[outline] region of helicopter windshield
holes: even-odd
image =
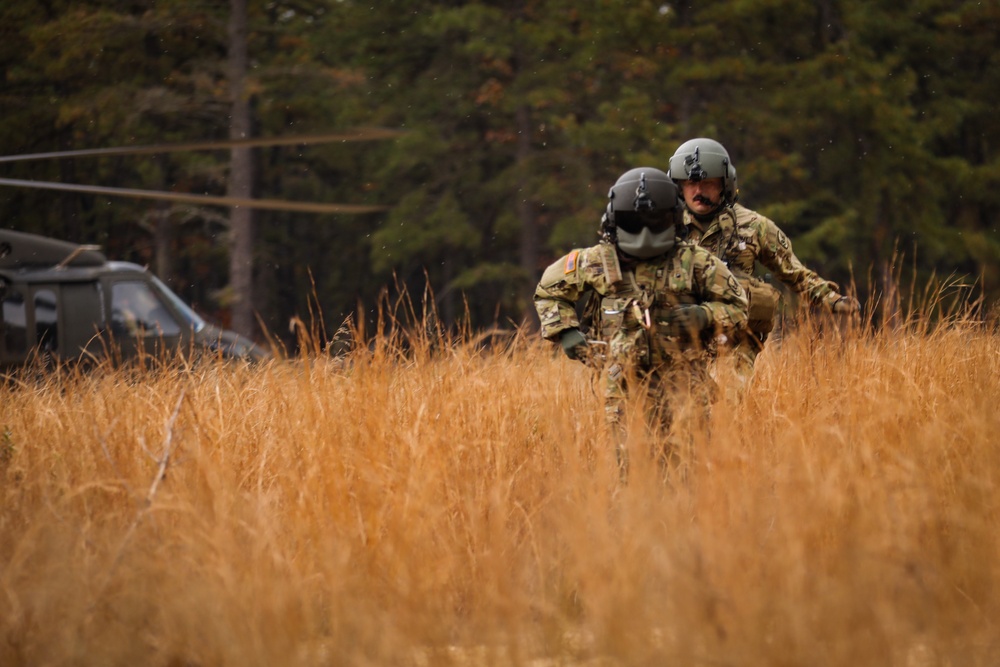
[[[151,276],[153,282],[165,298],[169,300],[182,315],[187,323],[192,327],[194,332],[199,332],[205,328],[207,324],[203,318],[202,318],[167,286],[155,276]]]

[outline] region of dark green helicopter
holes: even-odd
[[[12,230],[0,230],[0,302],[3,316],[0,322],[0,368],[7,369],[23,365],[36,356],[58,359],[101,359],[110,352],[123,359],[174,350],[209,351],[228,359],[262,360],[271,355],[252,341],[208,323],[154,275],[143,267],[129,262],[109,261],[97,246],[83,245]]]
[[[98,246],[80,244],[13,230],[0,229],[0,370],[10,370],[36,359],[70,360],[111,358],[121,360],[173,351],[206,352],[229,359],[264,360],[272,355],[251,340],[208,323],[146,268],[133,263],[109,260]],[[86,192],[107,195],[232,206],[327,213],[368,213],[386,207],[236,198],[0,178],[0,185]],[[94,149],[0,157],[0,163],[23,160],[54,159],[89,155],[150,154],[171,151],[228,148],[236,146],[268,146],[382,139],[400,135],[396,130],[364,128],[346,133],[266,139],[250,139],[163,146]]]

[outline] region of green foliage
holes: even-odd
[[[435,260],[457,252],[470,251],[477,247],[477,236],[474,229],[470,226],[455,197],[449,192],[439,198],[429,197],[426,192],[418,190],[406,196],[396,205],[383,226],[372,234],[372,265],[374,270],[383,276],[402,264],[430,264]]]
[[[678,144],[693,136],[713,136],[728,147],[738,168],[742,202],[773,218],[790,236],[801,259],[830,279],[848,283],[853,272],[881,274],[896,251],[911,257],[919,275],[982,275],[988,299],[1000,297],[1000,238],[993,213],[1000,202],[1000,54],[1000,8],[972,0],[863,1],[721,0],[713,3],[484,1],[362,3],[354,0],[250,1],[250,81],[256,136],[277,136],[381,125],[407,131],[391,141],[255,150],[255,191],[258,197],[388,205],[389,212],[361,217],[257,211],[258,312],[270,328],[283,332],[290,317],[305,317],[313,298],[333,321],[370,306],[393,279],[418,294],[429,279],[446,316],[468,310],[474,325],[533,320],[528,293],[546,264],[571,248],[593,243],[608,188],[621,172],[641,164],[663,167]],[[226,3],[9,0],[0,10],[3,23],[0,152],[10,154],[93,147],[169,143],[227,136]],[[154,221],[164,208],[143,201],[3,188],[0,204],[7,226],[103,244],[115,256],[149,263],[155,255]],[[0,176],[215,194],[226,192],[227,151],[5,163]],[[209,313],[226,314],[211,296],[226,286],[226,209],[168,206],[175,284]]]

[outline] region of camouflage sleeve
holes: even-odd
[[[759,262],[772,272],[775,278],[786,284],[793,290],[808,299],[811,303],[831,305],[841,297],[839,286],[835,283],[824,279],[815,272],[805,267],[793,252],[791,241],[775,223],[761,215],[758,233],[761,250]]]
[[[533,299],[540,320],[542,336],[547,339],[555,339],[563,331],[569,328],[581,326],[576,310],[576,302],[588,291],[594,289],[605,293],[600,284],[604,272],[598,247],[573,250],[549,266],[545,271],[535,291]]]
[[[695,254],[693,263],[695,285],[705,300],[702,304],[708,308],[716,328],[722,333],[730,334],[744,326],[747,322],[748,302],[746,293],[734,276],[722,261],[700,246],[696,246],[692,249]]]

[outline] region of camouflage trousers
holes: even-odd
[[[716,380],[721,392],[730,402],[737,403],[743,398],[753,377],[758,356],[763,351],[765,342],[770,336],[746,330],[736,333],[724,344],[719,346],[719,355],[713,362],[713,366],[722,365],[716,363],[725,358],[731,365],[732,372],[723,374],[719,368],[713,368],[711,375]]]
[[[763,341],[755,334],[751,332],[741,332],[735,336],[734,340],[730,347],[730,353],[733,359],[735,375],[732,386],[727,385],[725,389],[728,393],[732,393],[734,398],[738,399],[743,396],[752,378],[757,357],[763,349]]]
[[[646,434],[653,434],[654,457],[664,466],[676,465],[690,448],[694,432],[707,430],[710,407],[718,393],[718,387],[709,374],[710,364],[707,358],[696,358],[645,368],[627,367],[618,363],[611,363],[604,371],[604,388],[606,420],[615,439],[616,454],[622,478],[628,473],[630,441],[636,441],[630,435],[630,426],[640,422]],[[628,415],[629,409],[638,409],[642,414]]]

